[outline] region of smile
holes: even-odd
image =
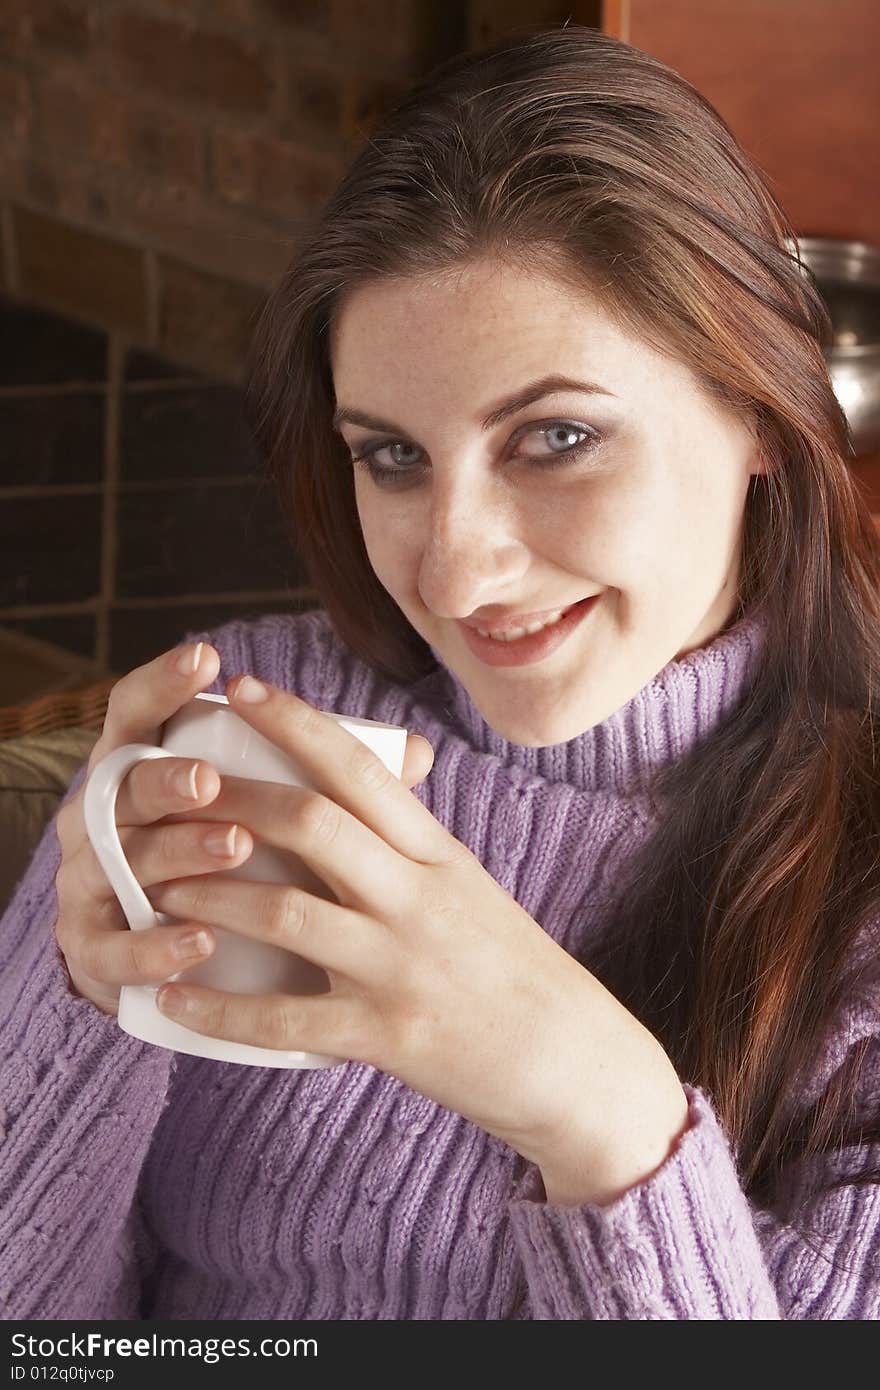
[[[596,594],[580,601],[567,610],[561,610],[523,628],[512,628],[502,635],[492,637],[463,623],[458,625],[471,652],[487,665],[498,667],[532,664],[545,659],[559,648],[599,602],[602,594]]]
[[[522,627],[512,627],[504,632],[491,633],[484,629],[478,627],[474,629],[482,636],[501,641],[511,641],[539,631],[546,627],[555,625],[570,609],[556,611],[543,620],[535,621]]]

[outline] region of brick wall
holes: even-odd
[[[532,26],[570,21],[600,25],[601,0],[277,0],[0,0],[0,289],[10,297],[51,308],[114,332],[181,363],[237,380],[256,313],[294,254],[297,242],[371,128],[419,76],[448,55]]]
[[[59,0],[4,0],[0,8],[0,191],[3,238],[2,287],[10,296],[59,309],[186,363],[236,378],[255,311],[290,259],[298,236],[330,191],[370,126],[419,73],[466,42],[467,6],[436,0]]]
[[[260,484],[259,469],[241,416],[240,369],[258,309],[294,254],[296,243],[373,124],[421,73],[452,52],[545,23],[599,23],[599,0],[274,0],[0,0],[0,704],[21,698],[17,661],[3,656],[2,638],[40,642],[119,675],[175,643],[186,630],[260,612],[309,608],[317,601],[284,537],[275,499]]]

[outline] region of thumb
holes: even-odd
[[[403,769],[400,780],[410,789],[427,776],[433,766],[434,752],[430,742],[418,735],[409,734],[407,738]]]

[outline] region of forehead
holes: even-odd
[[[373,380],[391,370],[396,374],[428,368],[447,370],[466,355],[471,363],[474,357],[502,355],[506,366],[547,369],[547,354],[595,357],[623,339],[608,309],[587,290],[576,290],[547,274],[518,269],[499,262],[482,261],[435,276],[406,277],[373,281],[352,291],[340,304],[331,331],[331,364],[336,385]]]
[[[330,360],[336,404],[401,420],[401,409],[418,404],[421,419],[477,415],[482,407],[527,383],[553,373],[595,382],[638,411],[716,411],[716,406],[689,367],[652,339],[650,344],[633,325],[624,325],[599,293],[546,271],[526,269],[497,260],[485,259],[435,275],[387,278],[366,283],[341,298],[331,327]]]

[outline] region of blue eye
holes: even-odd
[[[526,456],[537,460],[562,455],[567,455],[574,451],[578,451],[584,443],[591,440],[595,442],[598,438],[596,431],[572,422],[559,421],[531,430],[521,438],[526,439],[532,434],[544,438],[550,446],[550,454],[540,455],[527,454]]]
[[[602,442],[602,436],[593,428],[573,421],[553,420],[532,426],[519,435],[511,452],[513,458],[523,458],[530,463],[545,469],[574,461],[595,448]],[[417,459],[406,459],[407,452],[422,455],[422,449],[408,441],[387,439],[368,443],[351,459],[354,465],[365,469],[377,484],[391,487],[410,481],[424,470],[424,463]],[[534,436],[542,438],[549,447],[546,452],[524,453],[519,451],[519,444]],[[392,460],[391,465],[378,462],[378,455],[387,450]]]
[[[416,460],[406,457],[407,452],[419,454],[419,447],[404,441],[392,441],[371,446],[363,451],[359,459],[375,459],[380,452],[388,449],[393,466],[380,466],[379,472],[399,472],[413,466]]]

